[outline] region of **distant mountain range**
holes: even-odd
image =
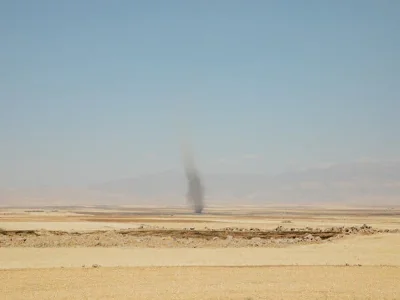
[[[289,172],[274,176],[270,176],[262,174],[203,174],[203,178],[206,194],[206,202],[210,204],[221,204],[225,203],[236,204],[322,204],[326,203],[374,205],[383,204],[400,204],[400,162],[360,162],[358,163],[338,164],[323,168],[310,169],[294,172]],[[161,173],[108,182],[77,189],[67,188],[47,188],[8,190],[0,190],[0,205],[68,205],[103,204],[120,205],[125,204],[152,205],[185,205],[186,179],[183,173],[172,171]]]

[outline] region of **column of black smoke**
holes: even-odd
[[[202,184],[199,172],[195,166],[193,153],[187,143],[183,147],[182,149],[183,153],[183,160],[185,172],[187,180],[187,198],[188,202],[193,208],[195,213],[202,213],[204,206],[204,188]]]

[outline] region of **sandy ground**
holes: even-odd
[[[227,227],[234,227],[249,228],[256,227],[263,230],[275,228],[283,224],[297,228],[302,227],[325,228],[335,226],[361,226],[365,223],[377,229],[393,229],[400,228],[400,208],[388,209],[384,208],[340,209],[314,207],[298,208],[287,207],[283,208],[234,208],[209,208],[207,214],[199,215],[192,215],[189,211],[181,209],[173,210],[159,210],[152,208],[139,208],[109,209],[103,210],[92,208],[75,208],[74,211],[45,209],[36,211],[31,209],[12,209],[0,208],[0,228],[11,229],[84,230],[106,230],[135,228],[139,225],[148,225],[174,229],[179,229],[193,226],[199,229],[203,228],[220,229]]]
[[[398,282],[400,275],[400,267],[339,267],[313,266],[311,267],[259,267],[229,268],[217,267],[128,268],[66,269],[43,269],[0,271],[0,293],[4,299],[124,299],[249,299],[305,299],[356,299],[365,300],[386,299],[390,300],[399,299],[400,295],[400,286]]]
[[[85,222],[81,221],[75,222],[76,221],[68,222],[64,221],[54,222],[44,222],[38,221],[34,222],[30,221],[25,222],[21,221],[17,222],[2,222],[0,217],[0,228],[7,230],[39,230],[43,229],[48,230],[76,231],[103,230],[126,229],[134,229],[139,227],[140,225],[132,223],[95,222]]]
[[[202,229],[206,227],[212,229],[222,229],[228,227],[237,227],[249,229],[249,228],[256,227],[263,230],[276,228],[277,226],[284,225],[298,228],[301,227],[326,228],[334,226],[344,226],[348,227],[355,226],[361,226],[366,223],[371,226],[378,229],[395,229],[400,228],[400,218],[391,218],[387,220],[368,218],[358,218],[336,219],[332,218],[328,219],[319,218],[314,220],[310,219],[306,219],[297,220],[281,218],[276,220],[269,220],[267,216],[262,219],[256,220],[250,218],[235,221],[225,218],[203,219],[201,223],[196,220],[186,219],[184,223],[178,219],[166,222],[164,218],[143,218],[138,221],[121,219],[116,222],[112,219],[99,222],[89,221],[79,221],[60,219],[62,221],[45,221],[41,220],[35,221],[30,218],[23,220],[13,221],[9,219],[4,222],[0,217],[0,228],[11,230],[11,229],[20,230],[36,229],[76,231],[81,230],[103,230],[126,229],[136,228],[141,225],[147,225],[156,226],[162,228],[179,229],[194,226],[198,229]]]
[[[0,248],[0,268],[36,268],[92,266],[94,264],[110,267],[126,266],[247,266],[292,265],[375,265],[400,266],[400,234],[380,235],[351,237],[331,243],[312,245],[294,246],[283,248],[236,248],[198,249],[176,248],[167,249],[147,248],[14,248]]]
[[[282,248],[234,247],[230,244],[223,248],[175,248],[99,247],[77,246],[65,247],[18,247],[18,242],[5,248],[0,245],[0,299],[248,299],[400,299],[400,233],[377,233],[370,235],[355,234],[321,243],[290,245]],[[328,228],[332,226],[360,226],[365,223],[379,229],[400,229],[399,209],[381,209],[265,208],[257,210],[246,208],[228,210],[221,208],[214,210],[214,214],[194,216],[184,211],[165,210],[158,212],[153,209],[139,208],[109,209],[74,209],[74,210],[0,209],[0,227],[6,230],[19,229],[28,230],[37,229],[75,231],[116,230],[149,226],[156,228],[184,229],[189,227],[218,229],[230,227],[270,229],[282,226],[296,228],[310,227]]]

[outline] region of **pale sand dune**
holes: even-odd
[[[23,300],[36,299],[132,299],[138,300],[145,299],[180,299],[184,300],[199,299],[230,299],[234,300],[267,299],[275,300],[280,299],[300,300],[323,299],[345,299],[372,300],[385,299],[392,300],[400,298],[400,286],[398,282],[400,275],[400,267],[339,267],[313,266],[311,267],[257,267],[229,268],[217,267],[149,268],[47,269],[12,270],[0,270],[0,294],[3,299]]]
[[[400,234],[382,234],[369,236],[355,236],[329,243],[286,247],[286,248],[219,248],[215,249],[177,248],[166,249],[156,248],[0,248],[0,268],[6,269],[11,268],[39,268],[62,267],[79,267],[83,265],[89,266],[93,264],[110,267],[124,266],[246,266],[287,265],[343,265],[348,264],[400,266]]]

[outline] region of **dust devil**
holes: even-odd
[[[188,187],[187,198],[189,203],[193,206],[194,212],[198,214],[202,213],[204,206],[203,200],[204,194],[204,189],[201,183],[200,177],[196,169],[186,169],[186,174],[188,182]]]
[[[187,180],[187,200],[189,204],[193,207],[195,213],[199,214],[203,212],[204,206],[204,190],[198,170],[195,166],[194,159],[194,155],[192,149],[186,139],[182,146],[183,162]]]

